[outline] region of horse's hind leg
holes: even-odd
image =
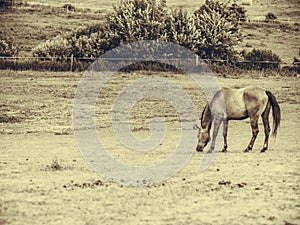
[[[223,130],[224,144],[222,151],[223,152],[227,152],[227,147],[228,147],[227,143],[227,139],[228,125],[228,120],[223,120]]]
[[[268,143],[270,131],[269,119],[270,105],[268,104],[266,109],[262,115],[262,119],[264,127],[265,137],[264,144],[262,149],[261,152],[265,152],[268,148]]]
[[[249,144],[248,143],[248,147],[244,150],[244,152],[248,152],[252,150],[254,143],[259,132],[258,125],[258,119],[259,117],[255,115],[256,116],[250,117],[250,122],[252,130],[252,137]]]

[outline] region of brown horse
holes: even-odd
[[[211,146],[208,152],[213,152],[215,145],[216,137],[218,133],[221,123],[223,123],[223,128],[224,146],[222,152],[227,152],[227,140],[228,120],[242,120],[249,117],[252,130],[252,137],[245,151],[246,152],[251,151],[259,131],[258,126],[258,120],[261,115],[264,126],[265,136],[264,144],[261,152],[265,152],[268,148],[268,143],[270,131],[269,118],[270,109],[272,108],[273,120],[273,135],[276,136],[278,127],[279,127],[281,117],[280,108],[274,95],[269,91],[257,86],[251,86],[239,89],[223,88],[215,94],[211,102],[207,103],[202,113],[201,120],[201,127],[194,126],[199,129],[197,151],[201,152],[210,140],[210,131],[213,122],[214,128]]]

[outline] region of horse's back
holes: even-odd
[[[259,86],[248,86],[244,88],[241,89],[244,91],[244,92],[246,96],[245,97],[249,96],[250,97],[254,97],[260,99],[264,99],[266,96],[266,90],[263,88]]]
[[[222,89],[222,93],[223,93],[226,110],[226,116],[224,116],[228,119],[242,119],[247,117],[247,114],[243,96],[243,92],[245,92],[241,89],[234,89],[226,87],[223,87]]]
[[[249,86],[244,88],[243,89],[243,97],[246,104],[264,104],[267,102],[268,98],[266,94],[266,90],[263,88],[259,86]]]
[[[226,87],[222,88],[222,91],[224,98],[226,109],[226,115],[227,119],[241,119],[248,118],[249,114],[262,113],[265,108],[268,101],[268,98],[266,94],[266,90],[264,88],[257,86],[246,86],[248,87],[237,89],[228,88]]]

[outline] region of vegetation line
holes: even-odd
[[[31,56],[25,57],[19,57],[9,56],[11,57],[5,56],[0,56],[0,59],[34,59],[53,60],[57,60],[57,57],[29,57]],[[261,60],[257,61],[243,60],[237,60],[236,63],[265,63],[276,64],[280,62],[281,61],[271,61]],[[102,58],[101,56],[101,59],[106,60],[120,60],[135,61],[138,59],[134,58]],[[201,59],[199,60],[210,62],[232,62],[231,60],[211,59]],[[170,59],[162,58],[156,58],[155,61],[182,61],[182,58],[174,58]],[[64,57],[65,61],[67,59],[86,60],[94,61],[93,59],[85,57]],[[300,62],[296,62],[293,64],[300,64]],[[280,63],[283,64],[289,64],[287,63]],[[62,61],[64,60],[59,60]],[[148,60],[151,61],[153,60]]]

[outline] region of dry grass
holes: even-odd
[[[299,104],[300,86],[298,77],[268,76],[264,70],[261,74],[244,74],[238,77],[218,78],[221,85],[235,87],[258,84],[269,89],[276,95],[282,108],[282,122],[276,142],[271,138],[269,152],[262,154],[257,152],[263,141],[263,131],[259,135],[254,152],[246,155],[242,151],[251,137],[249,122],[231,122],[229,129],[229,153],[219,154],[213,165],[204,173],[199,173],[198,168],[203,155],[195,154],[192,159],[182,171],[162,184],[143,188],[124,187],[101,178],[90,168],[82,157],[72,135],[72,106],[74,93],[82,74],[25,71],[21,72],[0,71],[0,114],[1,118],[0,135],[1,156],[0,161],[0,225],[9,224],[205,224],[300,224],[299,187]],[[69,0],[80,10],[67,14],[63,9],[44,6],[23,6],[18,10],[1,15],[1,31],[12,37],[23,55],[28,55],[27,50],[45,40],[100,19],[112,8],[111,4],[118,1],[89,0],[85,1]],[[299,21],[296,4],[298,0],[264,0],[254,2],[252,6],[246,6],[251,20],[260,19],[269,12],[273,12],[280,20],[291,20],[286,23],[263,24],[255,22],[242,27],[246,39],[239,48],[269,48],[281,56],[285,62],[290,62],[292,57],[297,56],[299,48],[299,30],[293,22]],[[116,158],[133,163],[145,163],[164,158],[178,138],[175,121],[176,115],[168,114],[170,107],[164,112],[170,125],[170,131],[168,141],[160,146],[159,150],[149,154],[128,154],[112,136],[109,124],[106,120],[114,96],[110,91],[118,91],[129,79],[130,74],[123,74],[120,79],[115,80],[105,93],[107,97],[102,108],[97,109],[97,125]],[[135,134],[142,137],[148,134],[147,130],[149,109],[141,103],[136,110],[137,115],[131,118],[135,123],[132,128]],[[177,80],[193,96],[199,111],[204,107],[198,90],[185,79]],[[168,4],[172,7],[180,6],[194,11],[202,1],[189,1],[169,0]],[[46,3],[61,7],[65,2],[60,0],[56,0]],[[176,80],[177,75],[165,73],[159,75]],[[154,106],[163,107],[162,102],[153,101]],[[45,3],[46,1],[39,0],[34,2]],[[157,111],[153,110],[151,115],[156,115]],[[92,8],[91,12],[83,8]]]
[[[97,21],[101,20],[104,14],[100,12],[94,12],[83,10],[79,10],[67,13],[65,9],[56,7],[51,7],[39,5],[23,5],[8,13],[0,13],[1,21],[1,28],[6,37],[10,37],[19,51],[19,56],[23,56],[30,55],[31,49],[40,43],[45,41],[45,40],[53,38],[58,35],[63,35],[82,26],[86,26]]]
[[[248,85],[260,85],[269,89],[276,95],[282,109],[282,121],[277,140],[270,139],[270,150],[264,154],[258,153],[264,138],[263,132],[260,133],[253,152],[246,154],[242,152],[250,139],[251,131],[248,121],[231,121],[229,127],[229,151],[225,154],[219,154],[207,171],[201,174],[198,170],[203,154],[195,153],[187,165],[179,173],[162,183],[149,187],[128,187],[113,183],[95,173],[82,157],[71,132],[67,135],[54,135],[57,130],[71,129],[71,122],[72,97],[82,73],[63,73],[23,71],[25,72],[0,71],[0,75],[2,103],[0,107],[0,115],[10,112],[13,117],[25,116],[26,120],[14,123],[2,123],[0,129],[1,158],[0,163],[0,223],[19,224],[169,224],[298,224],[300,220],[299,215],[299,137],[299,79],[294,77],[264,76],[248,74],[239,77],[217,78],[222,86],[241,87]],[[134,125],[139,125],[140,129],[133,129],[135,135],[142,137],[147,136],[148,119],[160,111],[166,119],[168,131],[165,141],[154,151],[145,153],[130,151],[123,147],[111,133],[107,119],[117,91],[118,92],[135,78],[146,76],[155,75],[174,80],[188,92],[201,112],[204,102],[199,91],[190,80],[180,74],[164,73],[151,74],[147,73],[137,74],[118,74],[118,79],[113,79],[99,97],[99,104],[96,111],[97,128],[109,151],[116,159],[136,165],[159,161],[167,157],[178,140],[177,114],[165,102],[158,99],[152,99],[153,108],[139,102],[133,110],[131,119]]]

